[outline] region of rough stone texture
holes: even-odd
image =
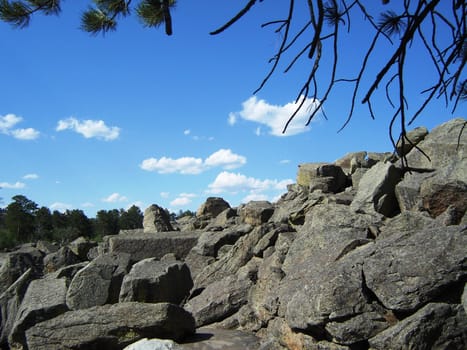
[[[185,263],[174,261],[159,261],[153,258],[149,258],[136,263],[131,269],[130,273],[124,277],[120,292],[119,302],[130,301],[135,301],[152,303],[163,302],[168,302],[176,304],[180,304],[189,294],[193,284],[189,269]]]
[[[307,163],[299,165],[297,177],[297,184],[308,188],[311,192],[318,189],[324,192],[331,192],[335,193],[343,190],[347,184],[347,177],[343,171],[342,168],[334,164],[326,163]]]
[[[153,204],[146,209],[144,213],[143,226],[144,232],[160,232],[175,231],[170,222],[170,217],[168,212],[163,208],[157,205]]]
[[[467,283],[465,283],[464,290],[461,298],[461,302],[463,306],[465,312],[467,315]]]
[[[45,278],[31,281],[25,294],[17,315],[10,337],[10,345],[14,343],[18,343],[24,346],[25,342],[24,332],[32,326],[42,321],[53,318],[67,311],[66,300],[66,296],[67,288],[66,279]]]
[[[72,252],[76,255],[83,261],[88,260],[88,254],[91,249],[97,246],[97,243],[91,241],[84,237],[79,237],[73,241],[68,245]]]
[[[4,292],[21,276],[29,269],[31,268],[33,274],[36,278],[42,274],[43,258],[43,253],[38,249],[31,247],[24,247],[17,251],[9,253],[6,257],[0,269],[0,295]]]
[[[377,350],[397,350],[420,349],[467,349],[467,317],[461,305],[453,305],[441,303],[429,303],[417,312],[382,332],[373,338],[369,340],[371,348]]]
[[[29,284],[34,277],[33,268],[29,268],[5,291],[0,296],[0,331],[0,347],[6,344],[10,333],[13,327],[16,317],[25,293]]]
[[[131,261],[137,261],[148,258],[153,258],[160,259],[165,255],[172,252],[178,259],[182,260],[196,244],[201,232],[161,232],[156,235],[152,234],[144,233],[140,230],[133,230],[131,233],[121,234],[114,236],[108,236],[108,241],[109,251],[118,254],[125,253],[130,255]]]
[[[79,256],[74,253],[69,247],[65,246],[53,253],[49,254],[44,257],[44,273],[49,273],[54,272],[63,267],[70,265],[76,264],[82,261]]]
[[[399,210],[394,191],[395,186],[401,180],[401,171],[392,164],[380,162],[367,171],[360,180],[357,193],[351,204],[351,208],[356,211],[361,211],[370,213],[375,211],[389,217],[394,216]]]
[[[179,347],[183,350],[257,350],[259,345],[259,339],[253,334],[236,330],[231,330],[217,329],[206,327],[197,328],[196,334],[187,338]]]
[[[83,309],[108,303],[117,303],[121,285],[124,275],[130,270],[130,258],[128,254],[120,254],[108,254],[100,256],[91,262],[84,268],[79,271],[74,277],[70,285],[67,293],[66,300],[68,307],[73,310]]]
[[[312,207],[321,201],[323,198],[310,198],[309,192],[302,187],[296,185],[294,186],[290,185],[287,193],[280,198],[276,204],[274,212],[270,220],[271,222],[280,223],[289,223],[293,225],[299,225],[303,224],[306,212]]]
[[[250,232],[254,228],[248,224],[241,224],[226,229],[221,231],[209,231],[203,232],[199,238],[198,243],[194,246],[192,250],[196,253],[201,255],[208,256],[216,257],[219,249],[226,244],[233,244],[242,236]]]
[[[222,198],[218,197],[208,197],[205,202],[201,205],[197,211],[196,215],[199,216],[203,216],[211,218],[215,218],[216,217],[222,212],[230,207],[229,203]]]
[[[405,174],[402,180],[396,185],[395,190],[395,195],[401,212],[420,209],[422,206],[420,194],[420,188],[422,181],[434,175],[431,173],[423,173],[411,172]]]
[[[252,284],[250,280],[246,279],[238,279],[234,276],[228,276],[220,280],[207,286],[201,293],[188,301],[185,307],[188,311],[192,313],[195,319],[197,327],[220,321],[230,316],[239,310],[241,306],[247,302],[247,294]]]
[[[428,130],[424,127],[418,127],[414,129],[407,132],[404,138],[399,139],[396,145],[396,150],[398,155],[401,156],[405,155],[408,153],[428,135]]]
[[[181,346],[172,340],[162,339],[149,339],[145,338],[136,342],[125,347],[123,350],[181,350]]]
[[[457,226],[441,227],[442,226],[411,232],[402,232],[393,234],[385,239],[376,242],[373,253],[364,260],[363,271],[368,287],[385,307],[391,310],[409,312],[415,310],[434,298],[440,297],[453,288],[453,284],[457,283],[467,276],[467,262],[465,258],[465,247],[467,247],[467,238],[466,231]]]
[[[360,152],[354,152],[348,153],[344,156],[335,161],[334,164],[342,168],[343,171],[347,174],[353,174],[357,168],[362,168],[365,164],[365,160],[367,156],[367,152],[366,151],[362,151]]]
[[[270,202],[266,201],[251,201],[246,204],[239,207],[238,212],[240,217],[240,221],[251,225],[260,225],[267,222],[273,214],[274,210],[273,206]]]
[[[112,350],[122,349],[126,346],[146,337],[168,338],[178,341],[195,332],[194,320],[191,315],[179,306],[166,303],[153,304],[129,302],[95,307],[87,309],[67,312],[50,320],[45,321],[35,325],[26,332],[27,344],[30,349],[41,350],[93,349]]]

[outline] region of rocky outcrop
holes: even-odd
[[[358,152],[349,154],[333,163],[301,164],[297,180],[276,203],[253,201],[232,209],[220,198],[209,198],[195,216],[173,225],[181,231],[162,232],[131,230],[105,238],[98,248],[84,254],[93,243],[79,240],[64,249],[46,249],[27,245],[7,256],[0,272],[1,289],[0,300],[2,345],[20,348],[23,344],[31,349],[121,349],[127,346],[139,350],[151,345],[164,349],[255,349],[268,350],[441,349],[467,349],[467,259],[466,175],[467,171],[465,120],[455,119],[436,128],[426,135],[423,129],[407,133],[407,142],[397,151],[406,156],[404,162],[387,153]],[[43,255],[47,264],[53,256],[65,256],[71,251],[80,260],[92,257],[91,261],[75,263],[73,259],[59,259],[53,272],[43,268]]]
[[[145,210],[144,214],[143,225],[144,232],[160,232],[175,231],[171,224],[170,219],[169,213],[163,208],[157,205],[153,204]]]

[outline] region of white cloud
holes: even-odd
[[[261,99],[259,101],[255,95],[242,103],[243,109],[239,112],[229,114],[229,119],[240,118],[268,126],[270,135],[279,136],[290,136],[308,131],[308,129],[305,125],[308,120],[310,114],[317,104],[313,98],[306,98],[305,102],[288,127],[286,133],[282,133],[284,127],[289,119],[296,110],[303,97],[300,98],[299,103],[291,102],[284,105],[273,105]],[[229,122],[230,125],[234,125],[233,124]],[[258,133],[258,128],[256,132]]]
[[[128,198],[125,196],[121,195],[118,193],[113,193],[107,197],[102,199],[103,202],[111,203],[124,202],[128,201]]]
[[[225,169],[232,169],[240,167],[246,164],[246,157],[233,153],[230,149],[220,149],[214,153],[209,156],[203,163],[208,167],[222,167]]]
[[[183,157],[175,159],[163,157],[159,159],[153,158],[144,159],[140,166],[143,170],[154,171],[163,174],[173,173],[188,174],[200,174],[203,170],[203,163],[202,159],[198,158],[190,157]]]
[[[183,135],[188,135],[192,132],[191,131],[190,129],[186,129],[186,131],[185,129],[183,133],[185,134]]]
[[[237,120],[237,118],[235,114],[233,113],[229,113],[228,120],[228,124],[232,126],[236,124]]]
[[[283,180],[281,181],[268,179],[264,180],[257,179],[252,177],[248,177],[242,174],[224,171],[220,173],[212,183],[208,185],[208,192],[216,194],[223,193],[253,192],[257,194],[260,192],[271,190],[285,190],[287,185],[294,182],[290,179]]]
[[[82,203],[81,206],[81,207],[86,208],[91,208],[96,206],[92,203],[90,202],[84,202],[86,203]]]
[[[190,193],[181,193],[180,195],[169,203],[171,204],[169,205],[181,207],[179,206],[185,206],[191,203],[192,202],[192,198],[196,197],[196,194]]]
[[[53,211],[57,210],[57,211],[61,212],[65,212],[66,210],[70,210],[74,207],[70,204],[60,202],[56,202],[49,205],[49,208]]]
[[[32,173],[33,174],[27,174],[23,176],[23,179],[32,180],[37,179],[40,177],[36,174]]]
[[[82,135],[86,138],[95,138],[102,139],[106,141],[114,140],[118,138],[120,133],[120,128],[114,126],[112,127],[107,126],[103,120],[86,120],[80,121],[73,117],[69,117],[71,118],[60,120],[57,125],[56,131],[72,130]]]
[[[36,139],[40,136],[40,132],[32,128],[18,129],[13,129],[14,126],[19,123],[24,119],[13,114],[8,114],[4,116],[0,116],[0,133],[13,136],[15,138],[21,140],[32,140]]]
[[[264,194],[258,193],[251,193],[242,199],[242,203],[247,203],[251,201],[266,201],[268,200],[268,196]]]
[[[26,186],[24,183],[20,182],[12,183],[4,182],[0,182],[0,188],[9,189],[21,189],[25,187]]]
[[[286,159],[282,160],[278,163],[283,164],[289,164],[290,162],[290,160]]]
[[[200,158],[190,157],[183,157],[175,159],[164,157],[159,159],[155,158],[149,158],[142,161],[140,168],[147,171],[153,171],[162,174],[174,173],[187,174],[199,174],[213,167],[220,167],[224,169],[232,169],[240,167],[246,163],[246,157],[234,153],[229,149],[220,149],[212,154],[204,160]]]
[[[160,195],[162,198],[168,198],[170,195],[170,193],[168,192],[161,192]]]

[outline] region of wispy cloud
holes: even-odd
[[[0,116],[0,133],[11,136],[17,139],[22,140],[32,140],[36,139],[40,136],[40,132],[32,128],[14,128],[17,124],[23,121],[23,118],[12,114],[8,114],[4,116]]]
[[[262,192],[269,191],[282,191],[286,190],[288,184],[293,183],[293,180],[289,179],[279,181],[279,180],[264,179],[264,180],[248,177],[242,174],[223,171],[216,178],[212,183],[208,185],[208,192],[213,194],[228,193],[250,192],[250,194],[255,194],[257,195]]]
[[[238,112],[229,113],[228,121],[230,125],[234,125],[238,118],[258,123],[267,126],[271,135],[276,136],[289,136],[309,131],[305,125],[308,120],[310,114],[317,105],[314,99],[310,98],[306,98],[302,107],[289,125],[285,133],[282,132],[287,122],[296,110],[299,105],[294,102],[291,102],[284,105],[276,105],[270,104],[263,99],[259,99],[255,95],[242,103],[242,110]],[[261,135],[260,129],[256,129],[256,135]],[[302,96],[299,103],[303,100]]]
[[[180,206],[185,206],[191,203],[193,198],[197,197],[197,195],[192,193],[182,193],[178,195],[178,197],[171,201],[170,204],[171,206],[182,207]]]
[[[246,157],[234,153],[229,149],[220,149],[212,154],[204,160],[202,158],[188,157],[182,157],[175,159],[166,157],[158,158],[150,158],[143,160],[139,167],[144,170],[157,172],[161,174],[175,173],[186,174],[199,174],[211,168],[218,167],[225,169],[234,169],[243,166],[246,162]]]
[[[0,188],[9,189],[20,189],[25,188],[26,185],[24,183],[20,182],[12,183],[4,182],[0,182]]]
[[[57,125],[56,130],[57,131],[71,130],[82,135],[86,138],[94,138],[101,139],[107,141],[116,140],[119,136],[120,132],[120,128],[113,126],[111,127],[107,126],[103,120],[79,120],[73,117],[69,117],[71,118],[60,120]]]
[[[103,202],[110,203],[124,202],[128,201],[128,198],[125,196],[121,195],[118,193],[113,193],[107,197],[102,199]]]
[[[70,204],[59,202],[55,202],[48,206],[53,211],[65,212],[66,210],[70,210],[74,207]]]
[[[30,180],[34,180],[39,178],[40,177],[36,174],[32,173],[31,174],[27,174],[23,176],[23,179]]]

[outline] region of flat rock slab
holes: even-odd
[[[171,232],[158,232],[150,233],[134,230],[134,232],[116,235],[109,238],[109,251],[112,253],[129,253],[132,261],[139,261],[143,259],[151,258],[161,259],[165,254],[172,253],[179,259],[183,259],[196,244],[201,233],[199,232],[181,232],[177,231]]]
[[[215,328],[201,327],[203,328],[198,328],[196,334],[188,339],[182,344],[180,344],[180,349],[187,350],[255,350],[259,348],[259,339],[254,334],[236,330],[214,329]]]

